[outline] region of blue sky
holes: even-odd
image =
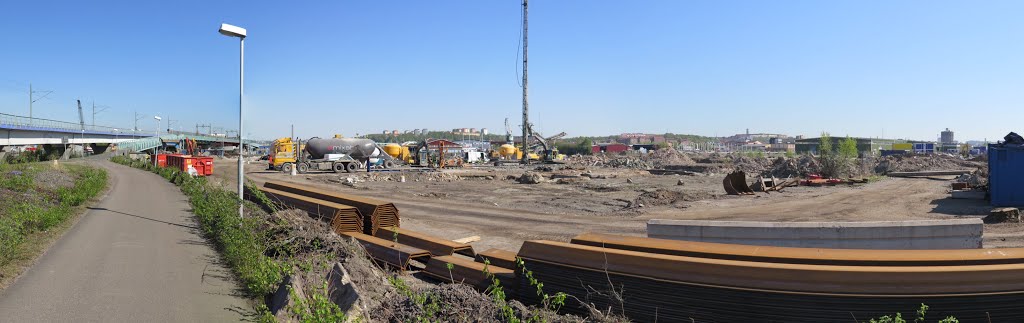
[[[834,135],[934,139],[944,127],[957,131],[957,139],[994,139],[1020,129],[1024,98],[1024,1],[658,1],[536,0],[530,4],[530,100],[532,121],[545,133],[567,132],[572,136],[636,132],[729,135],[745,131],[813,135],[826,130]],[[174,128],[193,129],[196,122],[236,129],[238,42],[215,32],[221,21],[242,26],[250,31],[246,43],[246,132],[265,139],[286,136],[292,123],[299,137],[377,133],[385,129],[483,127],[502,133],[506,116],[519,125],[521,93],[517,80],[520,7],[519,0],[459,1],[311,1],[307,3],[276,1],[5,1],[0,7],[0,113],[28,114],[28,84],[54,93],[34,104],[36,117],[77,121],[74,99],[111,107],[97,116],[97,123],[131,127],[133,111],[175,119]],[[139,126],[152,130],[154,121],[148,116]]]

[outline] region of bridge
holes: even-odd
[[[139,152],[169,145],[173,145],[185,139],[195,140],[203,150],[215,145],[223,147],[230,146],[237,147],[239,142],[237,138],[213,136],[203,134],[182,132],[171,132],[160,135],[128,129],[36,118],[0,113],[0,152],[11,146],[43,146],[43,149],[56,149],[61,152],[67,146],[91,146],[97,153],[114,144],[121,150]],[[245,145],[249,147],[267,145],[266,141],[245,140]]]
[[[134,132],[129,129],[121,129],[112,127],[91,125],[46,119],[34,118],[0,113],[0,146],[51,145],[69,144],[74,145],[103,143],[108,144],[117,143],[134,139],[153,136],[152,133],[142,133]]]

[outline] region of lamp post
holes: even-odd
[[[240,38],[239,100],[239,127],[238,131],[239,149],[239,153],[237,165],[238,171],[237,178],[238,184],[239,212],[239,216],[243,217],[244,181],[244,176],[243,155],[244,147],[242,134],[244,129],[243,126],[243,102],[242,98],[244,91],[244,40],[246,36],[246,31],[244,28],[222,23],[218,32],[226,36]]]
[[[159,132],[161,117],[157,116],[154,116],[155,122],[156,120],[155,136],[158,141],[160,140],[159,136]],[[157,158],[159,146],[155,147],[154,148],[153,160],[154,164],[153,163],[154,168],[158,167],[158,156]]]

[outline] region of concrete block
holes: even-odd
[[[655,219],[649,220],[647,225],[648,237],[689,241],[791,247],[857,249],[966,249],[982,247],[983,224],[980,218],[964,219],[893,221],[849,222],[774,222],[740,221],[677,220]]]

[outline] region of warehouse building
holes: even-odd
[[[903,140],[872,138],[864,138],[854,137],[857,143],[857,148],[860,156],[878,156],[881,150],[891,150],[894,144],[906,142]],[[796,139],[795,150],[797,154],[801,154],[808,153],[818,155],[820,142],[820,137],[814,138]],[[838,147],[841,141],[846,139],[846,137],[834,136],[830,138],[834,147]]]

